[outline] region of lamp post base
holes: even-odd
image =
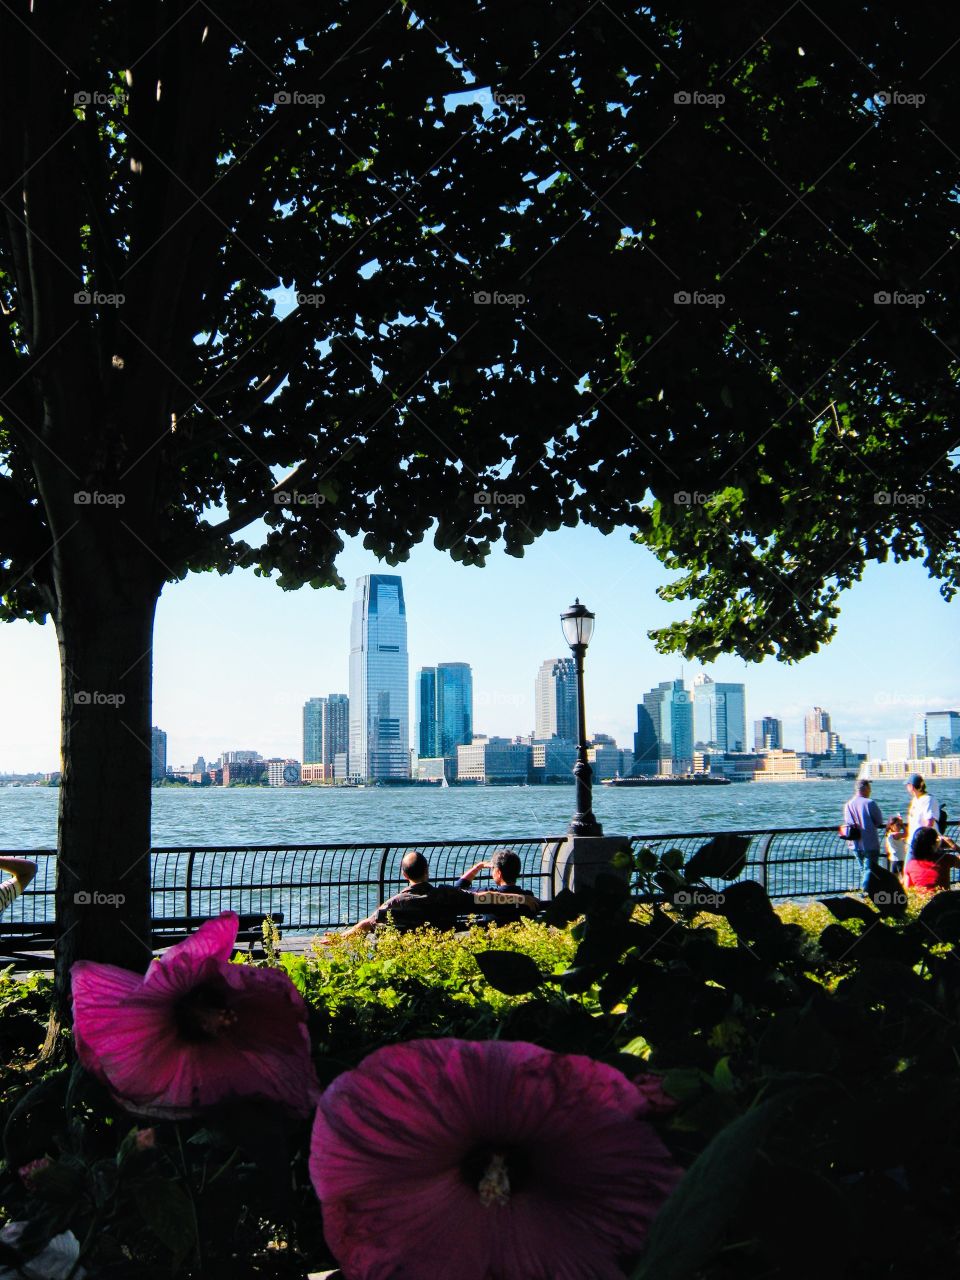
[[[599,873],[617,876],[627,881],[630,875],[629,870],[614,867],[611,862],[615,854],[630,847],[626,836],[599,836],[579,834],[571,831],[564,840],[556,854],[556,861],[551,857],[551,867],[544,865],[544,871],[553,870],[553,893],[557,894],[564,888],[576,891],[592,884]],[[544,860],[556,847],[544,845]]]

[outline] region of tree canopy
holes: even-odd
[[[3,19],[1,269],[5,318],[0,439],[0,589],[4,618],[54,613],[56,554],[98,554],[78,515],[135,539],[159,584],[198,570],[254,565],[288,587],[334,583],[342,535],[363,534],[370,550],[394,564],[428,533],[456,559],[478,565],[500,537],[512,554],[560,524],[626,525],[683,577],[665,593],[704,602],[690,620],[659,633],[660,645],[708,657],[722,650],[799,657],[829,634],[839,590],[875,559],[922,556],[949,593],[957,581],[954,389],[957,369],[956,138],[950,105],[960,19],[941,5],[794,5],[778,18],[753,3],[718,7],[487,3],[382,7],[368,2],[234,6],[220,15],[203,3],[145,0],[135,6],[10,4]],[[487,490],[523,494],[523,504],[477,502]],[[298,298],[285,315],[278,289]]]

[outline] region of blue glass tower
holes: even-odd
[[[472,671],[470,665],[465,663],[440,663],[436,669],[436,714],[438,755],[455,758],[458,745],[470,744],[473,736],[473,702]]]
[[[419,757],[424,758],[434,758],[439,754],[437,739],[437,667],[423,667],[417,673],[414,692],[415,704],[415,740]]]
[[[364,780],[376,781],[409,777],[409,693],[406,612],[400,576],[374,574],[357,579],[351,630],[350,678],[349,697],[350,731],[349,761],[351,774]]]

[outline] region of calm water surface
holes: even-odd
[[[153,793],[153,845],[291,845],[382,841],[415,844],[418,840],[532,838],[564,833],[574,806],[574,787],[385,789],[265,788],[156,789]],[[741,784],[708,789],[662,788],[648,791],[599,787],[594,792],[594,809],[607,834],[656,834],[743,829],[821,826],[838,823],[852,782]],[[58,791],[49,788],[0,787],[0,848],[23,849],[55,845]],[[901,782],[877,782],[873,792],[885,816],[906,811],[908,797]],[[933,794],[947,806],[952,822],[960,817],[960,780],[951,780]]]

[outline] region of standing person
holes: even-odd
[[[844,837],[859,859],[862,870],[862,888],[865,893],[870,870],[879,868],[881,832],[884,828],[884,820],[877,802],[871,799],[871,782],[867,779],[860,779],[856,784],[853,796],[846,802],[840,834]]]
[[[899,877],[902,877],[906,855],[906,829],[901,817],[895,816],[889,821],[885,843],[885,847],[891,871]]]
[[[5,877],[0,880],[0,914],[27,888],[37,872],[36,864],[26,859],[0,856],[0,872]]]
[[[906,848],[909,854],[917,831],[926,828],[935,828],[938,822],[940,806],[927,791],[923,776],[914,773],[907,779],[906,788],[911,798],[907,816]]]

